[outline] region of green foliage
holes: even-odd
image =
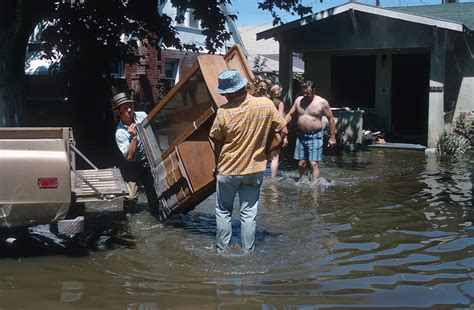
[[[472,121],[467,118],[467,114],[465,113],[460,113],[458,117],[456,119],[454,123],[454,125],[453,132],[464,137],[469,140],[472,140],[474,136],[474,130],[473,126]]]
[[[304,80],[304,75],[300,73],[293,73],[293,79],[299,81],[297,82],[302,83]]]
[[[61,64],[62,69],[66,69],[69,64],[73,64],[77,56],[84,55],[84,50],[93,50],[96,58],[103,59],[101,66],[98,70],[106,74],[110,71],[110,63],[118,60],[127,63],[138,63],[142,57],[138,51],[138,46],[147,45],[191,50],[198,53],[202,48],[180,42],[176,28],[172,26],[173,19],[165,14],[159,14],[157,0],[125,0],[75,1],[71,5],[70,1],[59,1],[51,0],[47,3],[54,4],[43,17],[51,23],[43,35],[44,48],[48,58],[52,58],[55,51],[59,51],[64,57]],[[231,32],[225,27],[228,20],[236,20],[237,16],[224,10],[225,6],[231,4],[233,0],[170,0],[173,6],[183,12],[187,9],[193,9],[193,14],[200,22],[202,33],[206,36],[205,43],[206,49],[213,54],[231,38]],[[263,10],[269,10],[274,18],[274,23],[282,23],[279,14],[286,13],[302,16],[311,12],[311,8],[301,5],[302,0],[264,0],[259,2],[259,7]],[[177,21],[183,18],[182,14],[173,18]],[[264,66],[264,62],[257,65]]]
[[[437,148],[436,153],[440,158],[447,157],[458,157],[464,154],[470,146],[470,141],[462,135],[455,133],[448,133],[447,131],[443,131],[437,143]]]
[[[265,0],[263,1],[259,1],[258,8],[264,10],[268,10],[273,17],[273,25],[277,25],[284,22],[280,16],[279,11],[289,12],[292,16],[297,15],[302,18],[305,15],[312,13],[312,8],[301,4],[302,0]],[[320,0],[321,3],[324,0]]]
[[[471,141],[473,137],[472,125],[472,121],[468,120],[465,113],[461,113],[456,119],[453,125],[453,131],[451,132],[443,131],[437,143],[437,150],[436,152],[439,157],[458,157],[465,153],[470,147]]]
[[[266,71],[267,67],[266,64],[267,60],[266,58],[261,56],[262,55],[257,55],[254,59],[254,61],[252,71],[256,73],[260,73]]]
[[[43,32],[42,47],[47,59],[55,59],[59,53],[63,57],[57,67],[74,76],[81,74],[91,76],[91,79],[103,76],[110,76],[114,62],[121,61],[128,64],[139,63],[142,57],[147,57],[139,47],[148,45],[160,48],[172,47],[194,51],[203,50],[195,46],[180,42],[177,30],[173,25],[173,17],[158,13],[158,0],[87,0],[83,1],[57,0],[0,0],[0,44],[6,52],[0,53],[0,61],[3,71],[9,74],[0,74],[0,86],[5,88],[5,95],[0,98],[0,125],[18,124],[24,100],[18,90],[23,88],[24,64],[29,36],[39,22],[48,22],[48,28]],[[232,33],[226,27],[227,20],[235,20],[237,16],[228,12],[227,6],[236,0],[169,0],[173,6],[183,11],[188,8],[193,10],[194,17],[199,20],[202,32],[206,36],[205,47],[210,53],[214,53],[225,45]],[[301,5],[302,0],[253,0],[258,1],[260,9],[270,11],[275,24],[281,23],[280,14],[303,15],[311,13],[311,8]],[[182,19],[182,16],[175,16],[175,20]]]

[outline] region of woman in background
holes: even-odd
[[[275,84],[271,86],[269,93],[269,97],[274,103],[276,108],[280,113],[284,118],[285,116],[284,108],[284,104],[280,98],[282,94],[282,88],[279,84]],[[276,178],[278,172],[279,160],[280,148],[271,152],[271,178]],[[283,143],[283,148],[288,144],[287,137],[285,137]]]

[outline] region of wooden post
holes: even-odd
[[[280,36],[279,41],[279,81],[283,89],[282,100],[284,103],[286,108],[292,105],[292,101],[293,85],[292,76],[293,58],[292,51],[288,47],[289,45],[284,42]]]

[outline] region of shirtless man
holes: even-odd
[[[304,95],[297,97],[292,107],[286,116],[287,124],[291,121],[293,115],[296,113],[297,117],[297,138],[294,157],[298,161],[298,170],[301,177],[306,175],[307,162],[309,161],[312,172],[312,183],[316,182],[319,176],[319,171],[318,162],[321,161],[323,144],[323,130],[322,117],[325,116],[328,120],[330,133],[329,146],[333,147],[336,143],[335,132],[335,123],[333,115],[328,102],[323,98],[315,95],[315,89],[312,81],[306,81],[300,86]]]

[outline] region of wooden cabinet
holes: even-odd
[[[162,206],[162,216],[165,218],[174,213],[184,213],[190,211],[215,191],[215,180],[213,173],[215,166],[215,160],[213,146],[209,138],[209,131],[218,108],[227,102],[224,96],[217,93],[217,77],[219,73],[228,69],[235,69],[250,81],[254,78],[240,46],[236,45],[229,50],[224,56],[218,55],[198,55],[197,62],[156,106],[149,114],[146,120],[139,125],[139,136],[144,145],[151,168],[155,183],[155,188]]]

